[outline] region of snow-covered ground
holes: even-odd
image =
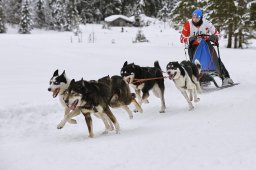
[[[88,25],[82,28],[82,44],[70,32],[58,32],[34,30],[31,35],[23,35],[17,34],[15,29],[9,28],[9,33],[0,35],[0,75],[1,79],[0,88],[0,170],[7,170],[77,170],[82,169],[103,170],[165,170],[169,169],[182,170],[249,170],[256,169],[256,114],[254,106],[256,102],[256,83],[255,79],[256,61],[255,49],[238,50],[224,48],[220,49],[222,59],[229,71],[234,81],[242,84],[238,86],[217,91],[212,87],[200,95],[201,101],[195,105],[195,110],[189,111],[185,100],[170,80],[165,80],[166,90],[165,95],[167,108],[166,113],[159,114],[160,101],[151,95],[149,99],[150,103],[143,105],[144,114],[136,113],[133,120],[129,119],[127,113],[120,109],[113,109],[121,127],[121,134],[111,133],[107,135],[100,134],[104,131],[103,123],[93,116],[95,139],[87,138],[88,133],[82,114],[76,117],[77,125],[66,124],[64,128],[59,131],[56,127],[63,116],[63,110],[57,98],[53,99],[52,94],[47,91],[49,80],[55,70],[66,71],[67,77],[78,79],[97,79],[106,75],[119,75],[120,69],[125,61],[131,62],[143,66],[153,66],[154,61],[158,60],[163,70],[170,61],[181,61],[185,59],[184,46],[179,43],[179,33],[162,24],[156,24],[143,29],[145,36],[149,39],[150,43],[132,43],[138,30],[137,28],[124,28],[124,34],[119,27],[108,30],[103,30],[100,25]],[[88,43],[89,39],[94,32],[95,43]]]

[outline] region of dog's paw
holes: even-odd
[[[134,109],[133,112],[136,113],[139,111],[136,109]]]
[[[77,121],[74,119],[70,119],[68,122],[71,124],[77,124]]]
[[[160,110],[159,113],[165,113],[165,110]]]
[[[193,101],[195,102],[199,102],[200,100],[200,98],[198,98]]]
[[[65,126],[64,125],[62,122],[57,125],[57,129],[61,129]]]
[[[89,138],[93,138],[95,136],[93,134],[89,134],[88,136]]]
[[[149,103],[148,99],[142,101],[145,103]]]
[[[129,115],[129,118],[132,119],[133,119],[133,115]]]
[[[101,133],[104,135],[108,134],[108,130],[106,130]]]
[[[194,108],[195,107],[191,105],[190,107],[189,105],[189,111],[193,110]]]

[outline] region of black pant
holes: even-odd
[[[210,42],[211,41],[206,41],[206,42],[208,46],[210,51],[211,51],[213,56],[211,56],[215,59],[217,59],[217,63],[219,63],[219,69],[215,70],[219,73],[221,79],[223,80],[225,78],[230,78],[230,76],[227,70],[219,57],[216,52],[213,46]],[[199,44],[195,45],[190,44],[188,49],[188,53],[189,55],[190,61],[192,61],[196,50],[198,46],[198,45]]]

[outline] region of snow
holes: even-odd
[[[134,21],[129,18],[123,15],[112,15],[110,16],[105,18],[106,23],[107,22],[111,22],[120,18],[129,22],[133,22]]]
[[[149,99],[150,103],[142,106],[144,113],[134,113],[134,119],[130,120],[126,112],[120,109],[112,109],[118,120],[121,127],[121,134],[111,133],[107,135],[100,134],[104,131],[103,123],[93,116],[93,124],[95,137],[92,139],[87,137],[88,133],[82,114],[76,117],[77,125],[67,124],[61,131],[56,128],[63,116],[63,109],[57,98],[53,99],[51,94],[47,90],[51,76],[56,69],[65,70],[68,77],[78,79],[97,79],[106,75],[119,75],[121,67],[126,60],[142,66],[153,66],[154,61],[158,60],[163,70],[170,61],[181,61],[185,59],[184,46],[179,43],[179,33],[162,24],[158,23],[141,29],[151,43],[131,43],[139,28],[125,27],[123,34],[119,26],[105,31],[101,25],[87,25],[82,28],[82,43],[78,43],[77,37],[69,32],[58,32],[38,30],[34,30],[28,35],[17,34],[17,30],[13,28],[8,28],[8,34],[2,34],[0,38],[1,61],[0,66],[1,83],[0,108],[0,170],[44,170],[48,169],[55,170],[85,169],[102,170],[154,170],[159,169],[192,170],[251,170],[256,168],[256,117],[254,106],[256,102],[255,77],[256,64],[255,49],[228,49],[221,47],[220,51],[222,59],[235,83],[240,81],[241,85],[217,91],[213,85],[199,95],[201,101],[195,105],[195,110],[189,112],[187,103],[171,81],[165,80],[166,89],[165,94],[167,108],[166,113],[159,114],[160,102],[152,93]],[[93,32],[95,36],[95,43],[88,43],[88,38]],[[72,36],[73,43],[69,42]],[[116,44],[112,43],[114,38]]]

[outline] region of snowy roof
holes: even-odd
[[[140,14],[141,21],[146,22],[153,22],[157,19],[150,17],[146,16],[145,14]],[[136,19],[134,18],[136,17],[132,16],[131,15],[130,20],[134,21]]]
[[[120,18],[129,22],[133,22],[134,21],[129,18],[123,15],[111,15],[113,16],[106,17],[105,20],[107,22],[111,22]]]

